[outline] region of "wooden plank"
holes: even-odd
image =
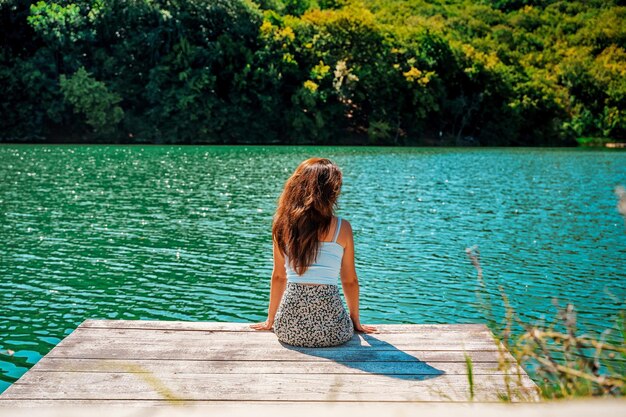
[[[172,330],[154,330],[148,331],[133,329],[82,329],[78,329],[64,339],[58,346],[69,346],[75,343],[87,342],[96,344],[113,342],[142,344],[159,343],[216,343],[227,346],[233,343],[244,348],[254,348],[260,345],[267,347],[278,346],[289,348],[294,347],[282,344],[272,332],[258,332],[246,333],[244,338],[240,333],[228,332]],[[381,349],[412,348],[416,347],[426,349],[430,346],[435,346],[440,350],[487,350],[496,348],[493,340],[488,331],[473,333],[455,331],[441,334],[434,334],[430,332],[424,334],[390,333],[372,335],[355,334],[351,340],[340,346],[343,348],[362,347]]]
[[[473,362],[497,362],[500,354],[496,351],[467,351],[403,350],[351,349],[327,348],[322,351],[318,349],[294,349],[276,348],[272,349],[260,348],[252,350],[238,348],[225,348],[221,346],[212,346],[192,345],[183,347],[169,344],[159,345],[122,345],[117,342],[109,345],[103,344],[98,346],[83,344],[77,344],[70,346],[58,346],[48,353],[48,357],[58,357],[92,359],[149,359],[172,360],[264,360],[272,361],[281,360],[316,361],[327,359],[338,361],[397,361],[412,362],[419,360],[430,362],[465,362],[465,352]]]
[[[310,400],[341,401],[357,399],[363,401],[417,401],[444,400],[463,401],[469,399],[468,377],[460,375],[442,375],[434,377],[416,376],[412,378],[400,378],[381,375],[324,375],[320,374],[292,375],[287,379],[282,375],[270,374],[251,374],[243,378],[239,375],[183,374],[167,374],[95,373],[39,372],[25,374],[21,379],[6,390],[3,396],[9,399],[28,398],[86,399],[189,400],[220,400],[224,401],[257,400],[303,401]],[[480,401],[497,400],[504,391],[502,377],[487,375],[476,375],[474,379],[475,398]],[[526,396],[526,390],[534,387],[523,381],[520,397]]]
[[[93,328],[89,331],[77,330],[56,346],[49,354],[53,357],[66,356],[92,358],[108,357],[96,352],[112,351],[111,357],[127,357],[119,354],[123,350],[134,351],[153,352],[158,355],[149,357],[159,359],[158,352],[163,348],[162,354],[171,359],[225,359],[213,356],[220,352],[209,352],[213,345],[207,346],[208,342],[212,342],[225,352],[233,356],[233,359],[248,360],[248,351],[254,350],[268,360],[276,359],[274,354],[278,350],[279,359],[287,359],[294,358],[293,354],[283,352],[286,350],[323,357],[336,358],[334,350],[340,350],[343,355],[347,354],[346,350],[355,349],[361,351],[365,345],[368,350],[393,350],[398,351],[391,359],[404,356],[401,350],[425,350],[488,351],[497,348],[494,343],[487,340],[469,341],[466,344],[463,340],[446,343],[432,338],[432,334],[424,337],[419,346],[413,346],[411,334],[355,335],[352,340],[342,346],[322,349],[293,347],[279,342],[273,333],[268,332],[246,333],[245,339],[231,333],[226,336],[229,342],[221,340],[225,333],[210,334],[213,336],[205,336],[200,339],[185,337],[177,337],[178,332],[165,333],[161,330],[146,332],[140,332],[121,330],[125,335],[145,334],[141,337],[109,337],[106,330],[94,333]],[[199,350],[204,351],[210,357],[185,356]],[[388,343],[380,338],[387,338],[395,342],[394,338],[398,339],[395,346]],[[173,346],[181,356],[172,356],[169,352]],[[513,361],[508,352],[504,352],[507,359]],[[215,336],[217,340],[208,339]]]
[[[183,373],[192,374],[199,373],[218,374],[222,373],[239,374],[262,374],[266,373],[289,374],[308,374],[313,373],[332,374],[336,373],[343,374],[351,373],[402,374],[438,375],[440,374],[467,375],[467,367],[465,362],[428,362],[417,361],[413,362],[385,361],[361,362],[353,366],[330,360],[315,362],[289,361],[216,361],[198,360],[194,361],[184,360],[151,360],[135,359],[131,361],[110,359],[81,359],[47,358],[34,365],[28,372],[64,371],[69,372],[108,372]],[[473,365],[473,373],[477,375],[499,374],[498,363],[494,362],[478,362]],[[510,374],[516,372],[517,367],[513,365],[507,369]]]
[[[78,329],[87,328],[99,328],[138,329],[153,330],[157,329],[166,330],[203,330],[245,332],[259,332],[250,328],[250,323],[226,323],[204,322],[174,321],[134,320],[97,320],[89,319],[80,324]],[[375,325],[380,331],[380,333],[417,333],[459,331],[464,332],[476,330],[479,331],[489,329],[483,324],[479,324],[471,323],[469,324],[379,324]]]
[[[222,412],[243,408],[247,409],[246,416],[254,415],[257,410],[263,410],[269,407],[278,407],[281,413],[287,412],[289,407],[297,407],[300,412],[304,409],[308,410],[313,406],[322,406],[334,411],[340,406],[346,406],[371,407],[375,405],[383,405],[387,407],[393,404],[407,405],[424,404],[429,402],[394,402],[364,403],[358,400],[333,403],[322,401],[227,401],[193,400],[178,401],[174,400],[127,400],[105,399],[94,400],[74,399],[43,399],[37,398],[5,399],[0,395],[0,416],[4,416],[2,410],[11,411],[11,417],[22,414],[28,417],[39,415],[47,417],[61,415],[66,416],[75,415],[81,417],[85,415],[100,415],[92,411],[105,412],[108,417],[115,414],[120,409],[124,409],[123,416],[131,415],[139,408],[161,408],[166,407],[171,408],[171,414],[178,412],[185,416],[193,415],[198,412],[206,413],[207,409],[211,411],[215,408]],[[455,404],[455,402],[448,401],[439,403]],[[55,407],[52,415],[50,407]],[[131,408],[130,413],[127,408]]]
[[[317,351],[330,348],[301,348],[284,345],[275,338],[260,339],[248,338],[223,339],[219,337],[213,338],[209,336],[202,338],[182,338],[172,334],[164,335],[152,335],[148,337],[134,339],[130,338],[107,338],[104,333],[101,337],[76,337],[64,339],[63,343],[58,344],[57,348],[69,349],[75,347],[83,347],[87,345],[94,348],[103,346],[125,347],[131,349],[141,349],[145,346],[176,346],[181,350],[204,345],[219,346],[223,349],[245,349],[250,350],[268,348],[274,348],[293,349],[301,351]],[[410,339],[400,340],[390,343],[377,339],[362,340],[354,338],[348,342],[337,347],[345,349],[382,350],[394,351],[411,349],[416,350],[423,350],[484,351],[497,349],[494,343],[488,340],[439,340],[434,339],[414,340]]]
[[[213,340],[248,340],[271,341],[277,340],[276,334],[270,331],[245,332],[244,336],[239,332],[217,331],[212,330],[162,329],[152,329],[148,331],[144,329],[123,329],[83,328],[79,328],[66,337],[96,338],[145,340],[176,337],[192,340],[205,340],[209,338]],[[483,340],[494,344],[494,339],[491,332],[486,329],[477,329],[472,331],[453,330],[440,333],[429,331],[413,333],[403,332],[395,333],[391,332],[370,334],[354,333],[353,340],[359,340],[366,345],[368,341],[384,341],[390,343],[412,340],[412,341],[459,340],[468,341]]]
[[[158,412],[167,412],[167,416],[197,416],[206,417],[207,411],[216,412],[221,416],[228,412],[230,417],[234,415],[251,416],[262,416],[258,412],[268,412],[267,417],[287,416],[292,417],[294,412],[301,416],[335,415],[339,417],[345,417],[345,412],[356,412],[364,416],[407,416],[417,412],[420,415],[449,417],[467,414],[486,416],[473,412],[484,407],[496,407],[488,415],[492,417],[515,416],[525,417],[541,415],[561,415],[587,417],[590,411],[598,411],[598,406],[621,402],[600,399],[590,400],[596,409],[586,409],[584,414],[562,413],[563,403],[523,404],[517,403],[513,405],[497,401],[467,403],[442,399],[435,401],[394,401],[364,402],[360,400],[348,400],[340,402],[314,401],[284,401],[268,400],[256,401],[166,400],[127,400],[105,399],[96,400],[70,399],[4,399],[0,398],[0,407],[10,412],[7,416],[14,417],[21,415],[28,417],[40,415],[45,417],[56,416],[67,417],[71,416],[82,417],[86,415],[110,417],[118,415],[126,417],[139,412],[138,408],[170,408],[166,410],[154,410]],[[618,412],[603,417],[622,417],[624,412],[621,404]],[[547,404],[549,408],[542,414],[538,410]],[[442,410],[452,410],[437,414],[432,412]],[[244,414],[231,414],[240,409]],[[56,407],[51,411],[49,407]],[[427,412],[423,413],[425,406]]]
[[[375,345],[367,349],[412,350],[429,350],[433,349],[467,351],[475,350],[486,351],[496,349],[487,327],[470,325],[470,330],[480,332],[476,336],[477,340],[470,340],[465,344],[463,333],[458,326],[441,326],[445,328],[454,327],[451,331],[440,333],[429,332],[419,335],[406,333],[366,335],[356,334],[351,341],[337,348],[316,349],[295,347],[281,344],[272,332],[258,332],[246,333],[245,342],[237,333],[215,332],[207,334],[207,329],[194,332],[184,331],[185,343],[176,337],[183,330],[166,330],[138,331],[134,328],[126,329],[114,329],[79,328],[59,344],[49,355],[53,357],[68,355],[74,357],[97,358],[107,357],[96,353],[104,350],[100,344],[105,343],[108,349],[114,343],[117,347],[110,357],[126,357],[118,352],[121,350],[136,350],[140,348],[132,343],[158,345],[147,348],[152,352],[158,353],[160,347],[166,340],[177,346],[181,356],[172,356],[166,349],[163,353],[167,359],[226,359],[218,356],[219,352],[206,352],[209,357],[186,356],[193,353],[193,347],[182,346],[183,343],[205,344],[209,341],[220,345],[220,349],[227,351],[234,359],[249,360],[248,352],[236,352],[237,348],[257,350],[267,360],[294,358],[293,354],[283,353],[284,349],[305,353],[321,354],[330,358],[337,358],[333,349],[345,350],[370,345]],[[462,340],[447,344],[436,338],[457,338]],[[402,359],[403,354],[399,351],[389,359],[415,360],[411,357]],[[223,337],[236,341],[236,347],[222,341]],[[515,362],[506,350],[503,354],[507,361]],[[189,337],[195,333],[202,334],[201,341]],[[453,354],[457,361],[464,361],[463,355]],[[91,345],[89,353],[80,348],[87,344]],[[125,339],[131,339],[130,345],[119,344]],[[409,341],[419,337],[419,346]],[[382,338],[397,343],[391,346]],[[473,359],[480,361],[485,359],[472,355]],[[143,324],[143,322],[131,321],[135,324]],[[487,360],[494,361],[498,359],[492,357]],[[249,342],[250,338],[259,342]],[[149,357],[160,359],[158,355]],[[105,332],[114,332],[111,336]],[[265,346],[262,341],[271,344]],[[281,352],[272,352],[276,348]],[[408,327],[424,327],[412,325]]]
[[[469,394],[466,355],[472,359],[475,399],[482,401],[498,401],[498,395],[506,391],[504,372],[497,367],[501,357],[509,363],[508,374],[520,378],[512,388],[522,390],[513,399],[536,399],[536,395],[528,395],[529,390],[536,391],[536,386],[506,350],[500,352],[488,328],[482,325],[378,325],[379,333],[369,335],[357,334],[347,344],[329,348],[299,348],[280,343],[273,332],[260,332],[249,328],[249,323],[227,323],[87,320],[63,340],[30,370],[0,396],[2,406],[9,401],[42,401],[69,401],[147,404],[165,404],[173,402],[200,402],[208,404],[233,401],[298,403],[332,401],[347,402],[466,401]]]

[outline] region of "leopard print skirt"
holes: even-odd
[[[306,285],[292,282],[288,282],[275,317],[273,328],[278,340],[289,345],[304,347],[327,347],[340,345],[351,339],[354,333],[353,323],[342,302],[337,285]]]

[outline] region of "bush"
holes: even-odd
[[[60,87],[66,101],[72,105],[75,112],[84,115],[86,123],[92,127],[97,134],[109,133],[114,131],[115,126],[124,118],[124,113],[122,109],[118,104],[121,100],[120,96],[109,91],[106,85],[102,82],[96,80],[82,67],[69,78],[64,75],[60,75]]]

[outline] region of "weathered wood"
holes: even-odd
[[[228,332],[201,330],[194,331],[184,330],[165,330],[157,329],[149,331],[134,329],[107,329],[106,333],[99,328],[79,328],[58,344],[57,349],[88,345],[94,348],[105,344],[108,348],[113,344],[118,347],[131,349],[137,345],[175,346],[182,350],[189,346],[219,345],[221,349],[233,349],[286,348],[298,350],[297,348],[283,345],[272,332],[265,331],[245,332]],[[355,334],[351,340],[341,346],[341,350],[350,349],[394,350],[452,350],[467,351],[476,350],[480,351],[495,350],[496,346],[487,330],[481,329],[476,331],[466,332],[455,330],[437,333],[430,331],[413,334],[407,333]],[[308,349],[298,349],[304,352]]]
[[[245,416],[256,415],[248,409],[253,406],[255,411],[269,407],[278,407],[284,412],[286,407],[296,406],[301,413],[303,409],[308,410],[310,406],[327,405],[331,409],[341,406],[359,405],[365,407],[371,407],[377,405],[383,405],[388,406],[392,404],[423,404],[434,403],[429,401],[419,402],[398,401],[390,402],[364,403],[359,400],[338,402],[312,401],[244,401],[186,400],[182,401],[170,400],[141,400],[133,399],[129,400],[107,399],[101,399],[97,401],[81,399],[11,399],[0,397],[0,416],[4,417],[3,410],[11,411],[7,416],[13,417],[16,413],[25,409],[31,410],[35,408],[48,411],[40,415],[50,417],[50,407],[54,407],[55,416],[60,415],[61,411],[71,411],[81,410],[82,412],[76,415],[81,417],[87,415],[87,411],[92,407],[99,410],[106,409],[110,411],[106,415],[116,415],[113,407],[124,409],[129,407],[136,408],[146,408],[150,407],[161,408],[166,407],[188,413],[209,408],[217,408],[221,411],[243,408],[247,408],[249,412]],[[459,402],[447,401],[438,401],[437,406],[442,403],[453,404]],[[37,414],[30,414],[26,417],[32,417]],[[180,408],[179,403],[186,406]],[[126,412],[124,416],[130,415]]]
[[[475,401],[497,401],[507,390],[505,374],[513,375],[512,398],[518,400],[533,399],[536,386],[506,350],[499,350],[489,330],[483,325],[378,325],[379,333],[366,335],[358,333],[345,345],[329,348],[300,348],[281,344],[273,332],[252,330],[247,323],[218,323],[87,320],[49,352],[45,357],[0,396],[0,404],[16,404],[77,401],[83,404],[169,404],[173,402],[281,402],[285,403],[333,401],[338,402],[383,402],[468,401],[469,387],[466,357],[472,359]],[[509,361],[505,372],[498,367],[501,360]]]
[[[245,400],[231,401],[209,400],[130,400],[102,399],[97,401],[80,399],[4,399],[0,398],[0,410],[10,410],[12,414],[6,414],[11,417],[23,409],[39,408],[44,412],[40,414],[45,417],[50,417],[50,411],[47,407],[64,407],[54,409],[54,416],[67,416],[72,410],[79,417],[86,415],[93,408],[100,411],[106,410],[105,416],[117,415],[111,407],[127,408],[148,407],[169,408],[168,413],[181,412],[183,416],[196,415],[192,413],[199,411],[206,413],[207,409],[217,409],[221,412],[243,409],[247,411],[245,416],[256,415],[251,409],[255,411],[270,409],[275,412],[271,416],[282,415],[292,416],[293,412],[308,413],[311,407],[321,407],[320,411],[338,410],[342,407],[366,408],[371,411],[374,407],[382,406],[381,413],[368,415],[388,415],[389,407],[396,405],[405,406],[410,405],[433,404],[437,406],[448,405],[455,405],[474,406],[478,404],[506,406],[506,404],[490,402],[468,404],[461,402],[441,399],[437,401],[398,401],[364,402],[360,400],[350,400],[339,402],[313,401],[284,401],[272,400],[250,401]],[[133,415],[133,411],[126,410],[123,416]],[[398,416],[406,416],[406,409],[404,409]],[[27,417],[32,417],[39,414],[26,414]],[[64,410],[68,414],[61,414]],[[522,417],[529,417],[525,413]],[[517,403],[513,408],[519,407]],[[4,415],[0,411],[0,417]]]
[[[133,329],[153,330],[157,329],[166,330],[197,330],[247,332],[259,332],[250,328],[250,323],[225,323],[203,322],[171,321],[133,320],[97,320],[89,319],[80,324],[78,329],[86,328],[127,329]],[[476,330],[480,331],[484,330],[489,331],[485,324],[393,324],[375,325],[381,333],[415,333],[436,332],[445,333],[451,331],[467,332]]]
[[[227,341],[231,340],[240,341],[261,341],[265,343],[274,341],[278,342],[275,333],[271,331],[261,331],[247,332],[243,335],[239,332],[209,330],[167,329],[152,329],[148,331],[144,329],[125,329],[111,328],[106,331],[107,338],[114,339],[151,340],[175,337],[190,340],[214,340]],[[486,329],[472,329],[464,331],[460,329],[438,332],[419,330],[413,333],[405,332],[390,332],[367,334],[357,332],[353,337],[354,342],[358,341],[362,346],[380,341],[391,343],[410,341],[414,343],[424,341],[478,341],[492,342],[491,332]],[[95,338],[102,338],[103,334],[102,328],[85,328],[79,327],[67,337],[80,335],[81,341]]]
[[[318,361],[322,359],[329,359],[337,361],[399,361],[412,362],[416,360],[446,362],[464,362],[466,353],[475,362],[497,362],[500,354],[496,351],[469,351],[403,350],[352,349],[330,348],[319,350],[301,348],[297,349],[278,348],[270,349],[261,348],[252,350],[237,347],[228,349],[217,346],[186,346],[182,350],[180,346],[164,345],[133,345],[121,346],[116,343],[109,346],[74,345],[66,347],[60,346],[54,348],[48,355],[52,357],[60,357],[94,359],[114,358],[119,359],[136,359],[139,355],[142,359],[185,360],[285,360]]]
[[[219,337],[189,338],[168,334],[134,339],[130,338],[79,337],[69,338],[57,347],[68,349],[73,348],[80,349],[84,348],[113,347],[133,349],[138,346],[165,347],[176,347],[181,350],[201,346],[218,346],[222,349],[237,349],[286,348],[275,337],[264,339],[248,339],[248,335],[233,339],[223,339]],[[451,351],[484,351],[497,349],[493,342],[488,340],[439,340],[433,339],[413,340],[409,339],[395,341],[391,343],[376,339],[361,340],[355,337],[353,339],[342,345],[340,349],[379,350],[428,350]]]
[[[441,399],[460,401],[469,401],[469,387],[467,377],[460,375],[442,375],[435,377],[418,376],[399,378],[383,375],[327,375],[321,374],[291,375],[287,378],[277,374],[250,374],[243,378],[239,375],[225,374],[147,374],[119,373],[82,373],[78,379],[75,373],[57,372],[28,373],[6,391],[3,397],[29,399],[35,394],[36,398],[81,399],[129,399],[148,400],[152,399],[181,400],[284,400],[289,401],[308,400],[341,401],[358,399],[362,401],[423,401]],[[482,401],[496,401],[505,392],[501,375],[476,375],[474,379],[475,399]],[[531,388],[530,384],[522,382],[522,388]]]
[[[29,372],[44,372],[53,371],[76,372],[128,372],[129,365],[134,366],[133,372],[153,373],[160,372],[197,374],[198,373],[219,374],[223,373],[236,374],[307,374],[316,373],[329,374],[368,373],[401,375],[406,374],[438,375],[442,373],[456,375],[467,375],[468,370],[465,362],[430,362],[417,361],[413,362],[391,361],[361,361],[353,366],[349,363],[342,363],[332,360],[323,358],[319,361],[312,362],[296,361],[239,361],[225,360],[221,361],[201,360],[155,360],[133,359],[132,361],[111,359],[71,359],[50,357],[34,365]],[[473,366],[473,373],[477,375],[483,374],[490,375],[500,373],[498,362],[475,362]],[[515,373],[518,367],[512,363],[507,369],[510,374]]]

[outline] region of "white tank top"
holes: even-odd
[[[344,249],[336,240],[340,230],[341,224],[341,218],[338,218],[337,225],[332,242],[321,242],[316,259],[307,269],[303,275],[298,275],[291,267],[287,256],[285,256],[285,265],[287,273],[287,282],[321,284],[338,285],[338,281],[340,276],[340,271]]]

